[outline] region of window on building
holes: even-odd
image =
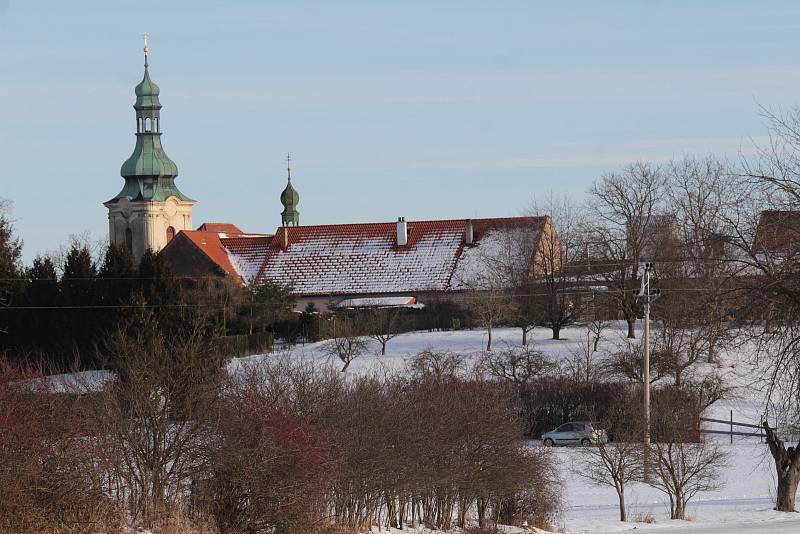
[[[166,229],[166,233],[167,243],[168,243],[173,239],[175,235],[175,231],[174,227],[170,226]]]

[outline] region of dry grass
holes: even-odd
[[[651,513],[647,512],[648,513],[639,513],[633,517],[633,522],[641,523],[652,524],[656,522],[655,517]]]
[[[183,509],[176,509],[168,516],[159,519],[153,529],[154,534],[218,534],[219,532],[211,518],[199,513],[189,514]]]

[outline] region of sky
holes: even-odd
[[[161,88],[163,145],[179,168],[178,187],[200,203],[194,209],[194,222],[230,222],[249,232],[273,232],[280,222],[279,194],[286,183],[286,153],[291,151],[293,184],[300,194],[301,224],[505,216],[523,214],[533,198],[552,191],[581,197],[594,180],[638,159],[660,163],[685,155],[719,154],[734,160],[765,141],[766,129],[761,107],[780,112],[793,109],[800,98],[800,1],[574,1],[570,2],[437,0],[373,1],[74,1],[0,0],[0,197],[12,200],[16,229],[24,241],[24,260],[59,248],[75,233],[106,239],[108,214],[102,204],[121,190],[120,166],[135,147],[134,88],[143,74],[142,32],[150,33],[150,75]]]

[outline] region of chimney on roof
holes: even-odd
[[[471,219],[466,219],[465,224],[465,245],[474,245],[474,233],[473,224]]]
[[[396,242],[397,246],[405,246],[407,243],[407,224],[404,217],[399,217],[397,223],[396,230]]]
[[[281,228],[281,249],[283,250],[287,250],[289,245],[289,229],[286,225]]]

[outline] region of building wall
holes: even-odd
[[[192,206],[196,203],[180,201],[171,196],[166,202],[131,202],[125,199],[115,203],[107,203],[109,223],[109,243],[128,248],[134,259],[138,261],[146,250],[160,251],[168,243],[168,230],[170,226],[174,231],[173,236],[182,230],[192,230]],[[129,246],[126,234],[130,230],[132,241]]]

